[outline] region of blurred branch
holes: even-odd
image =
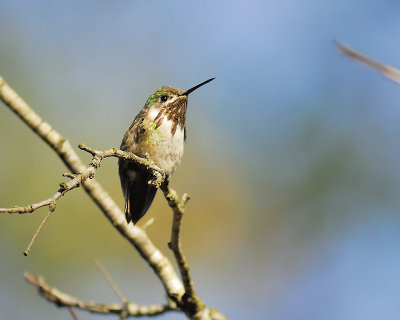
[[[150,316],[159,315],[169,311],[175,311],[178,310],[171,305],[151,305],[147,306],[143,305],[138,305],[131,302],[122,303],[101,304],[91,301],[84,301],[82,300],[67,294],[49,285],[45,282],[44,278],[40,276],[36,277],[26,272],[25,278],[28,282],[36,286],[40,294],[49,301],[55,304],[59,307],[74,307],[94,313],[103,314],[115,314],[119,315],[121,319],[132,316]]]
[[[339,51],[346,56],[375,70],[379,72],[388,78],[400,84],[400,70],[389,65],[384,64],[349,47],[349,46],[342,44],[336,41],[335,43]]]
[[[51,206],[50,209],[50,210],[43,220],[42,221],[34,234],[31,240],[26,249],[23,253],[26,257],[28,255],[34,243],[40,232],[50,217],[53,212],[54,212],[55,206]]]
[[[126,304],[128,301],[127,299],[108,273],[107,271],[99,259],[96,258],[95,261],[96,266],[110,285],[122,302]]]
[[[79,319],[76,314],[72,307],[69,306],[68,309],[70,313],[74,320],[79,320]]]

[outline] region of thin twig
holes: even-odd
[[[42,201],[25,206],[15,206],[11,208],[0,208],[0,213],[11,213],[9,214],[17,213],[22,214],[27,213],[31,213],[42,207],[49,206],[57,201],[63,194],[64,193],[60,191],[57,191],[54,195]],[[67,184],[62,184],[62,188],[67,188],[64,192],[72,190],[74,187],[70,187],[70,183]],[[78,186],[79,185],[78,183],[75,187]],[[60,187],[61,189],[61,184]]]
[[[185,207],[190,198],[188,194],[183,194],[181,201],[176,193],[168,184],[168,180],[160,187],[169,205],[173,212],[173,219],[171,236],[171,240],[169,244],[170,249],[173,251],[181,276],[185,290],[185,294],[183,295],[181,300],[175,301],[180,309],[191,319],[196,320],[226,320],[227,318],[218,310],[214,308],[205,306],[205,305],[198,296],[195,290],[193,281],[190,272],[190,266],[183,252],[181,242],[181,235],[182,223]]]
[[[353,49],[348,46],[338,42],[335,43],[339,51],[346,56],[373,69],[379,72],[388,78],[400,84],[400,70],[396,68],[389,65],[384,64],[379,61],[372,58],[364,54]]]
[[[24,256],[28,256],[28,255],[31,250],[31,248],[33,244],[38,236],[40,232],[50,217],[50,216],[54,211],[55,210],[50,210],[40,224],[33,236],[28,246],[24,252],[23,251]]]
[[[72,307],[70,306],[69,305],[68,309],[70,313],[74,320],[79,320],[79,319],[76,314]]]
[[[188,315],[192,316],[195,314],[200,312],[205,309],[205,305],[198,297],[196,293],[190,272],[190,267],[183,252],[181,244],[181,234],[182,220],[186,203],[189,199],[189,195],[185,194],[180,201],[175,191],[168,186],[168,184],[164,184],[161,188],[168,203],[173,212],[173,219],[171,236],[171,240],[169,244],[170,249],[173,251],[181,276],[185,288],[185,292],[181,302],[181,307]]]
[[[175,311],[178,310],[172,306],[174,305],[139,305],[129,302],[126,304],[116,303],[106,304],[102,304],[91,301],[85,301],[62,292],[56,288],[49,285],[45,282],[44,278],[39,276],[37,277],[26,272],[25,278],[28,282],[36,286],[40,294],[48,300],[60,307],[73,307],[94,313],[105,314],[115,314],[126,317],[131,316],[150,316],[159,315],[169,311]]]
[[[105,268],[101,262],[97,257],[94,261],[97,267],[109,284],[114,291],[124,304],[128,303],[128,301],[126,297],[124,296],[122,292],[116,284],[112,279]]]
[[[182,220],[184,212],[185,206],[189,198],[187,194],[184,195],[182,201],[180,200],[175,191],[168,186],[162,188],[164,195],[167,200],[169,205],[173,211],[173,219],[171,236],[171,240],[169,245],[174,254],[177,261],[184,285],[185,289],[185,294],[191,295],[195,294],[194,285],[191,278],[190,273],[190,267],[185,256],[184,256],[181,244],[181,232]]]
[[[0,213],[31,213],[42,207],[54,205],[58,199],[66,193],[78,187],[88,179],[93,179],[97,170],[100,166],[101,161],[105,158],[111,157],[115,157],[134,161],[150,170],[154,173],[154,179],[150,182],[158,187],[165,180],[166,175],[159,167],[152,163],[147,159],[139,157],[132,153],[113,148],[103,151],[93,150],[83,144],[79,144],[79,148],[92,154],[93,157],[88,167],[78,174],[66,173],[62,175],[72,179],[66,183],[61,183],[57,192],[52,196],[45,200],[25,206],[8,208],[0,208]]]
[[[141,227],[141,228],[145,230],[146,229],[154,223],[155,219],[156,218],[152,217],[146,221]]]

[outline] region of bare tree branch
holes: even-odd
[[[194,287],[190,274],[190,267],[183,253],[181,245],[181,225],[185,207],[186,204],[190,197],[186,194],[183,195],[182,200],[180,200],[176,192],[172,189],[166,184],[161,188],[168,203],[173,212],[173,219],[171,236],[171,240],[169,244],[170,249],[172,250],[175,256],[184,285],[185,289],[185,295],[187,299],[192,298],[195,300],[196,295]]]
[[[81,183],[87,193],[98,206],[109,221],[120,233],[126,239],[132,244],[143,258],[151,267],[162,283],[169,297],[181,297],[184,293],[184,288],[171,263],[154,245],[143,230],[136,226],[128,225],[125,220],[124,214],[100,184],[94,179],[86,179]],[[30,128],[47,144],[53,149],[72,173],[77,174],[84,172],[86,168],[76,153],[72,148],[68,140],[64,138],[39,116],[31,107],[27,105],[7,83],[0,76],[0,98],[13,112],[17,114],[26,125]]]
[[[66,173],[62,175],[73,179],[66,183],[61,183],[57,192],[52,196],[45,200],[22,207],[0,208],[0,213],[21,213],[19,214],[27,213],[31,213],[40,208],[48,205],[50,211],[39,226],[27,248],[24,252],[25,257],[28,255],[34,242],[50,216],[55,210],[57,200],[66,193],[80,186],[85,180],[93,178],[103,159],[109,157],[116,157],[134,161],[153,173],[153,180],[148,182],[158,187],[162,184],[166,177],[166,174],[152,162],[149,159],[141,158],[132,153],[127,152],[113,148],[103,151],[94,150],[81,143],[79,148],[92,154],[93,157],[88,167],[83,172],[78,174]]]
[[[185,206],[189,198],[186,193],[180,201],[175,191],[169,188],[166,176],[149,158],[143,159],[133,154],[121,151],[114,148],[103,151],[96,151],[80,143],[79,148],[92,154],[93,157],[88,168],[85,167],[71,146],[69,142],[44,121],[12,90],[0,76],[0,99],[14,112],[37,134],[56,152],[71,172],[63,175],[70,178],[69,182],[60,184],[58,192],[48,199],[25,207],[19,207],[0,209],[0,212],[17,213],[23,213],[32,212],[43,206],[49,206],[51,212],[54,211],[56,201],[67,192],[79,186],[83,186],[86,192],[99,207],[107,218],[120,233],[124,237],[136,248],[139,253],[150,266],[163,284],[168,297],[172,301],[167,305],[160,305],[142,306],[127,302],[123,304],[100,304],[92,302],[86,302],[66,294],[47,285],[43,278],[25,274],[26,279],[37,287],[42,296],[59,306],[74,307],[97,313],[109,313],[118,314],[120,319],[130,316],[155,315],[174,310],[182,310],[190,319],[203,320],[219,320],[226,319],[218,310],[208,307],[200,300],[195,291],[193,282],[191,278],[189,265],[182,251],[180,238],[181,224]],[[175,256],[183,282],[179,279],[171,263],[153,244],[141,228],[127,224],[123,213],[99,183],[93,178],[102,160],[107,157],[117,157],[131,160],[145,167],[153,173],[154,179],[148,182],[162,188],[165,197],[173,212],[173,222],[170,246]],[[119,293],[124,303],[127,299]],[[75,317],[72,308],[70,313]],[[176,306],[171,303],[175,302]]]
[[[388,78],[400,84],[400,70],[389,65],[384,64],[370,57],[365,55],[362,53],[357,51],[342,43],[336,42],[335,44],[340,52],[346,56],[375,70],[379,72]]]
[[[79,144],[79,148],[92,154],[93,157],[88,167],[78,174],[64,173],[64,175],[73,179],[68,182],[59,184],[59,190],[54,195],[45,200],[25,206],[8,208],[0,208],[0,213],[31,213],[42,207],[49,206],[50,211],[54,211],[56,201],[66,193],[80,186],[88,179],[93,179],[97,170],[100,166],[102,159],[110,157],[116,157],[134,161],[153,172],[154,179],[149,182],[158,187],[159,187],[165,179],[166,175],[162,170],[149,160],[144,158],[141,158],[132,153],[113,148],[103,151],[94,150],[81,143]]]
[[[49,301],[60,307],[74,307],[94,313],[105,314],[116,314],[124,318],[131,316],[150,316],[159,315],[169,311],[175,311],[178,310],[171,305],[151,305],[147,306],[143,305],[138,305],[131,302],[128,302],[124,304],[118,303],[102,304],[91,301],[85,301],[67,294],[49,285],[45,282],[44,278],[40,276],[36,277],[26,272],[25,277],[27,281],[37,287],[39,294],[46,298]]]
[[[68,309],[70,313],[74,320],[79,320],[79,319],[76,314],[72,307],[69,306]]]
[[[190,272],[190,266],[183,252],[181,242],[181,237],[182,221],[186,204],[190,198],[188,194],[184,194],[180,200],[175,190],[171,189],[166,181],[161,187],[164,195],[169,205],[173,212],[173,219],[171,236],[171,240],[169,246],[174,253],[185,289],[185,293],[183,296],[181,301],[177,301],[178,306],[187,314],[190,319],[205,320],[222,320],[227,318],[216,309],[207,307],[205,305],[198,296],[195,290],[193,281]]]
[[[95,261],[96,266],[110,285],[114,292],[115,292],[122,302],[126,304],[128,301],[127,299],[108,273],[106,269],[98,258],[96,258]]]
[[[31,248],[33,245],[40,232],[48,220],[51,215],[54,211],[55,210],[51,208],[50,210],[40,224],[33,236],[31,240],[23,254],[26,256],[28,255],[31,250]],[[51,206],[54,207],[55,209],[55,206]]]

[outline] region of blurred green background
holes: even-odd
[[[399,219],[400,159],[400,87],[381,76],[344,58],[334,49],[333,40],[343,41],[385,62],[400,66],[400,46],[396,41],[400,32],[399,2],[378,0],[316,1],[153,1],[20,1],[2,0],[0,4],[0,75],[47,121],[75,146],[82,142],[96,149],[118,147],[124,132],[149,95],[162,84],[185,89],[213,76],[217,79],[190,96],[187,124],[188,137],[182,165],[172,178],[172,185],[179,193],[188,192],[192,197],[184,220],[183,243],[199,294],[207,304],[218,308],[231,319],[399,319],[400,224]],[[23,280],[23,271],[44,275],[49,284],[83,299],[110,302],[119,301],[92,262],[98,256],[128,299],[145,304],[164,302],[164,293],[153,273],[111,226],[82,190],[76,190],[59,200],[56,211],[42,232],[29,257],[21,255],[46,212],[44,208],[31,215],[0,215],[0,310],[4,319],[72,319],[67,310],[57,308],[38,296],[34,288]],[[55,192],[66,170],[51,150],[2,104],[0,111],[0,207],[24,205],[44,199]],[[159,194],[142,223],[155,216],[147,232],[167,256],[172,214]],[[115,159],[106,159],[96,177],[122,208],[123,204]],[[79,319],[104,319],[113,317],[78,312]],[[181,314],[168,314],[162,319],[185,319]],[[90,156],[78,151],[87,163]]]

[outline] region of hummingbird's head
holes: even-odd
[[[175,105],[177,107],[183,105],[185,105],[186,108],[188,95],[195,90],[216,78],[211,78],[187,90],[183,90],[165,86],[158,88],[155,93],[152,94],[145,103],[145,107],[149,107],[153,105],[158,108],[162,108]]]
[[[168,120],[173,120],[172,133],[174,134],[178,123],[183,129],[185,125],[185,121],[188,97],[189,94],[198,88],[215,79],[214,77],[187,90],[183,90],[170,87],[164,86],[160,88],[154,93],[149,97],[145,104],[145,108],[149,108],[153,107],[157,110],[160,110],[157,116],[153,121],[157,121],[157,128],[162,122],[165,115]]]
[[[150,96],[146,102],[145,107],[149,107],[153,106],[158,109],[162,109],[170,107],[173,105],[177,106],[180,105],[187,105],[187,95],[180,95],[185,92],[182,90],[166,86],[164,86],[159,88]]]

